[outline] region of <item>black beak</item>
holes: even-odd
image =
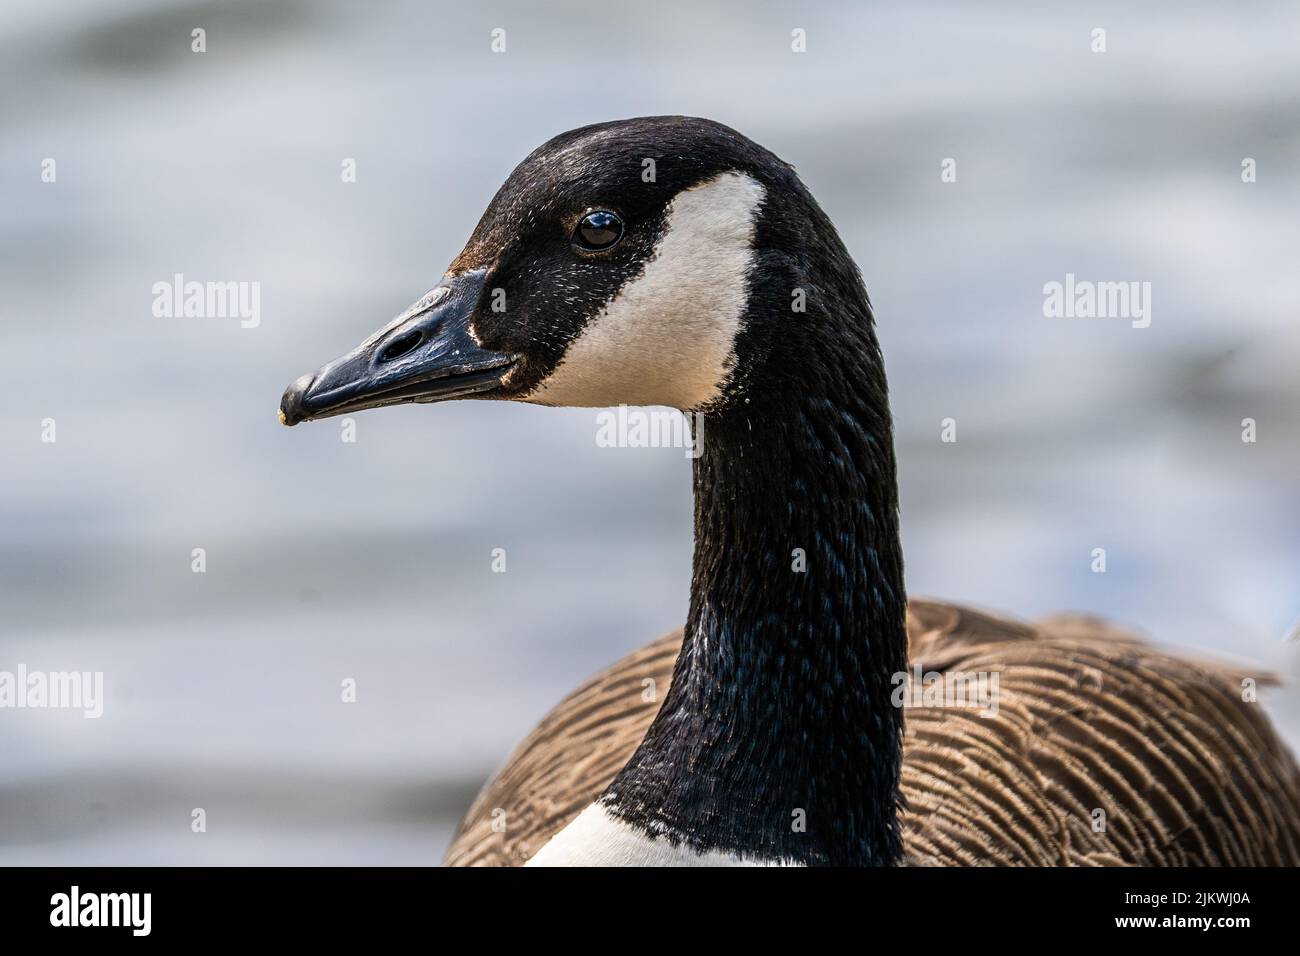
[[[300,377],[286,389],[280,404],[280,421],[286,425],[388,405],[449,400],[477,395],[497,389],[519,357],[480,348],[470,333],[470,323],[483,289],[486,269],[448,278],[399,317],[353,351],[321,368],[318,372]]]

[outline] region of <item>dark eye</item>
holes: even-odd
[[[574,235],[574,243],[585,250],[603,250],[612,247],[621,237],[623,230],[623,223],[616,214],[609,211],[601,210],[587,213],[579,222]]]

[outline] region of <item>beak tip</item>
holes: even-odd
[[[316,375],[308,374],[300,377],[287,388],[282,397],[278,412],[279,421],[283,425],[291,427],[305,420],[307,416],[303,403],[304,397],[316,379]]]

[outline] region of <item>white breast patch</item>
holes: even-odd
[[[697,408],[717,397],[729,374],[736,334],[746,306],[755,220],[765,194],[764,187],[747,174],[728,172],[679,193],[668,207],[664,234],[642,273],[624,286],[569,347],[556,370],[527,397],[528,401],[561,406],[660,405],[686,410]]]
[[[680,844],[675,846],[665,838],[654,839],[637,828],[615,818],[602,805],[592,804],[541,848],[525,866],[637,866],[656,867],[679,866],[766,866],[782,864],[751,860],[743,860],[731,854],[715,851],[700,853]]]

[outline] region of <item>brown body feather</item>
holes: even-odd
[[[998,715],[985,718],[972,708],[908,708],[902,783],[905,862],[917,865],[1300,865],[1300,770],[1257,703],[1242,701],[1242,680],[1255,674],[1164,653],[1093,618],[1057,618],[1030,625],[940,603],[911,601],[908,611],[909,660],[924,671],[998,672]],[[667,691],[682,635],[678,631],[638,650],[586,682],[547,715],[476,798],[446,856],[447,865],[521,865],[602,792],[641,741]]]

